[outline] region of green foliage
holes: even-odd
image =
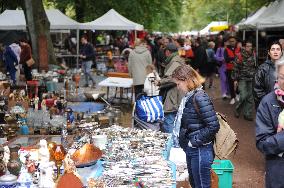
[[[169,31],[173,32],[187,30],[200,29],[204,27],[212,21],[224,21],[228,20],[231,24],[237,23],[248,14],[256,10],[265,4],[267,4],[274,0],[43,0],[45,8],[57,8],[67,15],[80,22],[85,22],[94,20],[102,15],[112,8],[119,12],[120,14],[133,21],[144,25],[145,28],[151,31]],[[6,9],[14,9],[20,7],[19,3],[23,0],[0,0],[0,7],[3,12]]]
[[[183,14],[182,21],[181,30],[192,30],[194,29],[199,30],[206,26],[212,21],[229,21],[230,24],[234,24],[238,23],[241,19],[246,17],[246,14],[250,15],[249,14],[255,11],[262,6],[272,1],[270,0],[187,0],[183,9]]]
[[[74,18],[78,21],[84,22],[91,21],[101,16],[109,10],[113,8],[122,15],[131,20],[140,24],[144,25],[145,28],[154,31],[178,31],[182,11],[183,1],[185,0],[118,0],[66,0],[44,0],[45,7],[51,7],[58,8],[65,13],[70,16],[70,13],[74,16],[74,12],[70,12],[70,8],[71,7],[75,9],[80,9],[80,12],[84,12],[84,17],[78,17],[76,14]],[[76,2],[80,2],[79,6],[76,6]]]

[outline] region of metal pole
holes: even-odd
[[[256,62],[258,66],[258,61],[259,47],[258,42],[259,38],[258,35],[259,33],[258,26],[256,23]]]
[[[134,44],[135,44],[137,37],[137,31],[135,29],[135,33]]]
[[[245,0],[246,12],[246,19],[248,16],[248,11],[247,0]]]
[[[77,53],[76,62],[76,67],[78,71],[79,67],[79,41],[80,43],[79,36],[79,29],[77,29],[77,34],[76,39],[77,37],[77,42],[76,55]]]
[[[246,32],[247,31],[243,30],[243,41],[245,41],[246,37]]]

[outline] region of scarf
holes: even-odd
[[[284,91],[281,89],[280,88],[278,82],[276,82],[274,87],[275,91],[274,91],[276,95],[278,101],[282,103],[280,104],[283,104],[284,106]]]
[[[178,147],[179,143],[178,145],[178,139],[181,126],[181,121],[182,117],[186,102],[187,102],[189,98],[193,96],[197,91],[202,90],[202,86],[198,88],[196,88],[196,89],[189,92],[183,97],[179,106],[179,108],[177,114],[175,118],[174,124],[173,135],[174,147]]]
[[[177,53],[179,52],[175,52],[173,53],[169,56],[167,57],[165,61],[166,65],[171,62],[171,61],[173,58],[174,57],[179,54]]]

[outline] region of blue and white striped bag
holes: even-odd
[[[136,113],[139,119],[146,122],[155,122],[159,120],[163,120],[164,118],[164,114],[162,101],[162,97],[160,96],[141,96],[136,102]]]

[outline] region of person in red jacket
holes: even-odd
[[[228,44],[224,52],[224,57],[226,64],[226,72],[231,98],[230,104],[235,104],[236,100],[236,94],[234,85],[234,81],[232,78],[232,74],[234,66],[234,61],[235,61],[238,54],[240,54],[240,48],[236,46],[237,42],[236,38],[233,36],[229,36],[227,40]]]
[[[20,64],[22,64],[24,71],[24,73],[26,81],[28,81],[32,80],[32,78],[31,67],[28,66],[26,62],[30,59],[32,58],[31,52],[31,48],[29,44],[26,39],[22,39],[18,42],[20,42],[21,49],[20,58]]]

